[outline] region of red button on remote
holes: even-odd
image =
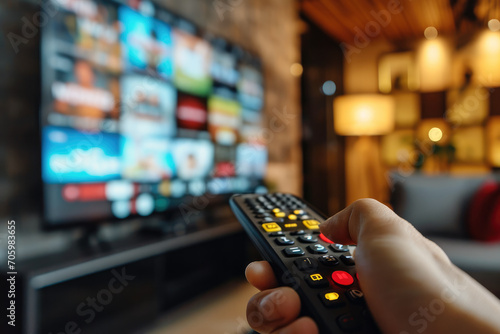
[[[354,280],[352,276],[348,273],[344,271],[336,271],[332,273],[332,278],[335,283],[346,286],[353,284]]]
[[[325,235],[321,233],[319,236],[322,241],[323,239],[323,241],[328,243],[333,244],[333,241],[332,241],[325,236]]]

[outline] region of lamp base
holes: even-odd
[[[388,184],[385,178],[385,171],[381,163],[379,143],[377,137],[369,136],[361,136],[357,137],[346,137],[346,198],[347,204],[350,204],[358,199],[365,198],[373,198],[385,204],[388,200]]]

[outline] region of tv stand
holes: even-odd
[[[233,219],[208,222],[197,229],[188,229],[183,235],[156,233],[136,233],[126,238],[108,241],[102,239],[103,231],[97,226],[88,226],[77,241],[64,252],[50,256],[44,255],[19,264],[20,295],[23,296],[24,306],[19,317],[22,321],[13,333],[19,334],[56,333],[63,331],[68,320],[74,321],[83,331],[95,334],[105,334],[111,332],[122,332],[141,331],[161,315],[202,294],[214,287],[223,285],[230,279],[241,276],[249,260],[251,246],[239,223]],[[87,317],[74,312],[78,307],[87,301],[87,297],[101,299],[104,310],[90,323],[86,322]],[[109,294],[108,291],[121,289],[117,281],[124,283],[123,292]],[[58,304],[57,313],[52,306],[55,299]],[[113,301],[106,305],[107,298],[112,295]],[[84,313],[90,309],[86,306],[81,306]],[[4,328],[4,324],[0,324],[0,333]]]
[[[111,244],[107,241],[102,238],[99,234],[99,226],[95,225],[91,225],[93,226],[88,226],[83,229],[83,234],[78,238],[76,242],[79,248],[83,253],[88,255],[105,251],[111,251]]]

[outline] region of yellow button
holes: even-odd
[[[330,292],[332,293],[327,293],[324,295],[325,299],[332,301],[335,300],[339,299],[339,294],[334,292]]]
[[[299,215],[304,214],[304,211],[302,210],[295,210],[292,212],[296,215]]]
[[[281,227],[276,223],[266,223],[262,225],[263,229],[267,232],[276,232],[281,231]]]
[[[275,216],[279,218],[282,218],[286,216],[287,215],[283,212],[279,212],[275,213]]]
[[[271,211],[274,213],[278,213],[282,211],[278,208],[275,208]]]
[[[323,280],[323,279],[322,275],[318,274],[312,274],[311,276],[310,274],[310,279],[313,281],[318,281]]]
[[[297,216],[293,214],[290,214],[288,217],[289,220],[297,220]]]
[[[287,228],[292,228],[297,227],[297,224],[295,223],[287,223],[289,224],[285,224],[284,227]]]
[[[319,229],[319,226],[320,222],[316,220],[304,220],[303,223],[308,229]]]

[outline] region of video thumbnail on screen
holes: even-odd
[[[151,75],[156,73],[167,79],[172,78],[174,69],[173,64],[173,42],[171,29],[167,24],[150,17],[145,16],[128,7],[121,6],[119,10],[119,17],[123,31],[121,35],[123,60],[125,64],[126,69],[137,69],[145,71]]]

